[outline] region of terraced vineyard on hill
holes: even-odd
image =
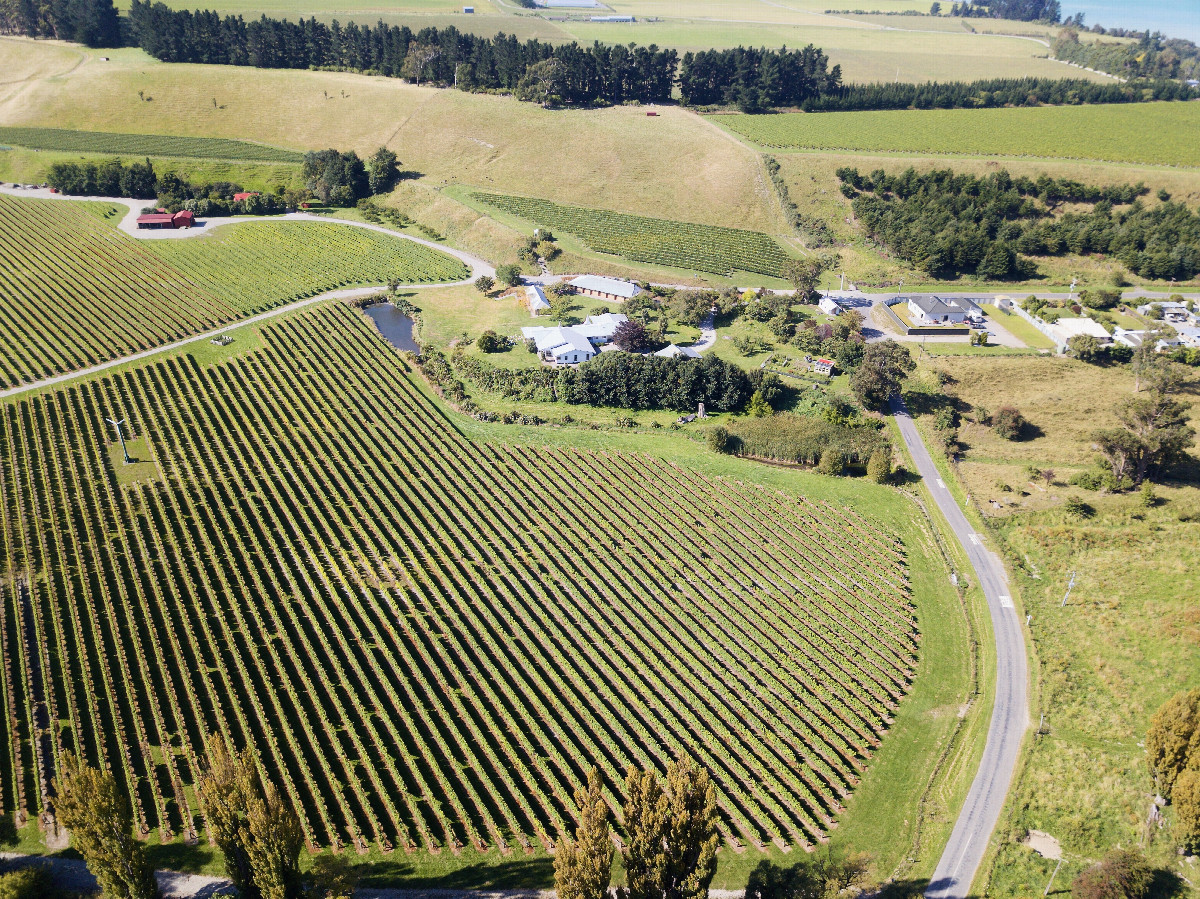
[[[139,241],[119,231],[108,220],[124,214],[125,209],[100,203],[14,199],[0,195],[0,387],[77,369],[159,345],[263,309],[336,288],[400,279],[404,284],[464,279],[468,271],[457,259],[415,243],[364,229],[325,223],[243,223],[184,240]]]
[[[34,149],[102,154],[204,158],[228,160],[297,163],[303,160],[303,152],[237,140],[159,135],[0,126],[0,144],[9,144]]]
[[[905,695],[917,663],[918,640],[904,551],[898,538],[847,508],[697,474],[647,457],[475,443],[465,440],[411,381],[402,359],[353,310],[335,304],[280,321],[265,331],[263,349],[204,370],[184,356],[0,408],[0,691],[0,806],[23,817],[43,812],[57,753],[72,748],[116,771],[146,836],[195,835],[201,823],[193,786],[197,753],[210,730],[256,748],[266,773],[294,800],[310,845],[406,848],[550,846],[575,814],[570,792],[594,762],[616,801],[629,763],[663,769],[668,758],[691,755],[713,772],[730,841],[810,845],[824,838]],[[120,414],[157,465],[140,483],[120,477],[104,417]]]
[[[725,275],[737,271],[782,277],[789,257],[774,239],[760,232],[660,219],[561,204],[542,199],[474,192],[476,200],[550,229],[570,233],[595,250],[646,263]]]

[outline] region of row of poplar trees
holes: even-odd
[[[688,760],[669,765],[665,789],[654,772],[629,768],[623,814],[627,839],[621,849],[627,885],[617,890],[618,899],[704,899],[716,870],[719,835],[715,788],[707,772]],[[555,886],[559,899],[607,899],[614,851],[609,820],[609,807],[603,796],[598,770],[590,770],[587,786],[575,794],[581,817],[574,838],[561,841],[555,853]]]
[[[205,762],[197,785],[211,838],[223,854],[227,873],[241,899],[349,899],[357,882],[350,864],[341,856],[321,855],[306,875],[300,873],[299,860],[303,842],[302,828],[294,811],[272,782],[263,780],[251,751],[233,753],[223,737],[214,735],[208,739]],[[98,881],[105,899],[160,899],[161,894],[143,844],[134,837],[131,807],[111,774],[91,767],[74,754],[65,754],[55,781],[55,812],[58,823],[69,830],[74,845]]]

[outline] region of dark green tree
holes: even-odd
[[[868,345],[863,352],[861,362],[851,377],[850,385],[856,397],[865,408],[880,410],[894,397],[899,395],[903,381],[916,368],[908,349],[889,339]]]

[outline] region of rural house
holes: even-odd
[[[638,286],[627,281],[599,276],[583,275],[572,280],[568,284],[579,294],[604,300],[622,302],[640,294],[641,290]]]
[[[966,298],[953,298],[945,300],[931,295],[910,297],[907,302],[907,308],[915,324],[921,325],[938,324],[961,324],[983,320],[983,313],[979,305]]]
[[[598,346],[610,343],[618,325],[629,320],[624,314],[605,313],[600,315],[590,316],[580,325],[569,327],[549,327],[531,326],[522,328],[522,335],[527,340],[533,340],[541,362],[557,365],[570,365],[585,362],[595,356]]]
[[[1174,325],[1200,324],[1200,317],[1189,311],[1185,303],[1170,301],[1158,301],[1137,307],[1137,312],[1144,316],[1151,315],[1156,307],[1161,313],[1162,321]]]
[[[818,307],[820,311],[828,315],[837,316],[841,314],[842,308],[835,300],[828,296],[822,296],[818,303]]]

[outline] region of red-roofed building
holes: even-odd
[[[827,375],[832,375],[835,367],[835,362],[827,359],[815,359],[812,363],[812,369],[815,373]]]
[[[186,210],[177,211],[171,218],[173,228],[192,228],[195,224],[195,217],[192,211]]]
[[[238,192],[233,195],[233,201],[243,201],[251,197],[260,195],[259,192]]]
[[[164,213],[141,214],[137,219],[137,227],[140,229],[153,229],[174,228],[173,218],[170,214]]]

